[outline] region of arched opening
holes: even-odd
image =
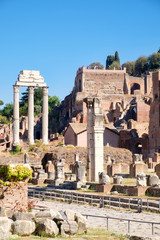
[[[142,154],[142,144],[140,143],[136,143],[135,146],[135,153],[138,154]]]
[[[140,85],[136,83],[134,83],[131,88],[131,94],[134,94],[135,89],[136,90],[140,90]]]

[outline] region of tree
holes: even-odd
[[[13,104],[6,104],[4,108],[2,110],[2,116],[7,116],[5,117],[9,118],[13,116]]]
[[[117,50],[115,53],[115,61],[119,63],[120,63],[120,60],[119,55]]]
[[[159,69],[160,67],[160,53],[159,52],[157,53],[153,53],[149,58],[149,66],[150,70],[152,70]]]
[[[106,61],[106,68],[110,68],[109,67],[115,60],[115,56],[111,55],[108,55]]]
[[[160,47],[158,51],[157,53],[160,53]]]
[[[120,63],[117,61],[113,61],[113,62],[109,67],[109,69],[119,68],[120,67]]]
[[[99,62],[95,62],[91,64],[87,67],[93,69],[95,68],[98,69],[103,69],[105,67]]]
[[[4,103],[1,99],[0,101],[0,105],[4,105]]]
[[[122,67],[126,67],[126,72],[130,75],[134,76],[135,74],[135,61],[130,61],[132,62],[127,62],[122,65]]]
[[[148,70],[149,67],[148,62],[148,57],[141,56],[143,57],[139,57],[136,61],[135,66],[135,75],[138,76],[139,76],[147,70]]]
[[[58,97],[54,96],[50,97],[50,95],[48,99],[49,108],[49,112],[51,112],[55,106],[60,104],[60,101]]]

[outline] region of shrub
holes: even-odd
[[[25,166],[21,165],[18,165],[14,167],[11,167],[10,165],[6,165],[0,168],[0,178],[6,181],[23,181],[27,179],[29,176],[31,179],[32,171],[33,170],[31,170]]]

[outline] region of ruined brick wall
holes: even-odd
[[[13,183],[13,186],[8,187],[4,187],[4,192],[1,188],[0,197],[0,205],[1,207],[10,208],[14,211],[27,211],[28,209],[28,184],[24,182],[20,182],[16,183]]]
[[[153,99],[151,104],[150,113],[149,130],[149,138],[150,152],[150,156],[152,157],[154,156],[154,152],[160,152],[160,71],[152,73],[153,83]]]
[[[63,147],[59,147],[55,148],[52,152],[46,154],[42,160],[43,164],[47,163],[48,160],[52,160],[53,162],[63,158],[65,159],[65,170],[66,172],[69,171],[70,167],[71,164],[72,166],[75,162],[75,154],[78,153],[79,155],[79,160],[85,163],[86,166],[87,164],[87,148],[81,147],[76,147],[72,146],[68,147],[67,146]],[[107,159],[107,155],[109,154],[112,160],[113,159],[114,159],[116,163],[121,163],[124,170],[125,172],[125,166],[130,164],[132,161],[132,154],[129,150],[120,148],[109,147],[105,146],[104,149],[104,168],[106,171],[107,167],[106,161]],[[124,164],[124,169],[123,167]]]

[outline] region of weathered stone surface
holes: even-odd
[[[12,221],[13,220],[11,220],[6,217],[0,217],[0,240],[7,240],[9,238],[10,234],[11,227]]]
[[[19,220],[25,220],[32,221],[35,217],[35,213],[33,212],[34,213],[30,212],[15,212],[13,216],[13,219],[14,221]]]
[[[37,212],[36,214],[36,218],[45,218],[54,219],[62,221],[63,219],[63,218],[59,212],[55,210],[51,209],[43,211],[41,211]]]
[[[66,211],[64,212],[68,221],[74,221],[75,219],[75,212],[69,209],[66,209],[68,210],[64,210]]]
[[[115,175],[113,178],[113,183],[116,184],[123,184],[123,178],[124,177]]]
[[[61,226],[61,235],[64,236],[69,235],[73,235],[77,233],[78,231],[78,224],[74,221],[64,221]]]
[[[9,238],[11,233],[7,231],[1,226],[0,227],[0,240],[8,240]]]
[[[14,224],[12,225],[13,229],[13,233],[16,234],[20,235],[21,236],[28,236],[32,234],[35,230],[35,223],[31,221],[23,220],[18,220],[12,223]]]
[[[78,232],[79,234],[86,233],[87,233],[87,227],[88,229],[87,222],[86,218],[81,215],[80,213],[76,213],[75,216],[75,221],[77,222],[78,226]]]
[[[147,180],[147,185],[150,186],[157,186],[159,183],[159,177],[156,175],[150,175]]]
[[[108,184],[109,186],[110,182],[110,179],[108,175],[104,172],[100,172],[102,173],[99,173],[99,183],[102,184]]]
[[[12,218],[13,215],[13,211],[9,208],[0,207],[0,217],[5,217]]]
[[[55,222],[49,219],[45,219],[41,221],[40,221],[36,229],[36,234],[40,235],[38,236],[43,236],[41,235],[48,237],[54,237],[58,235],[59,231],[59,230]]]
[[[137,186],[146,186],[146,174],[144,173],[141,173],[137,174]]]

